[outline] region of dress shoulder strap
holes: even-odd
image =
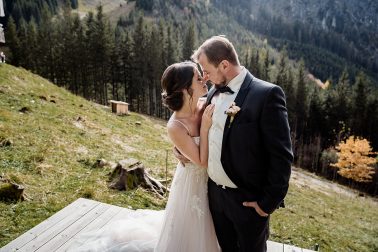
[[[184,126],[184,127],[187,131],[190,137],[191,136],[192,136],[189,129],[182,121],[175,119],[172,120],[179,123],[183,126]]]

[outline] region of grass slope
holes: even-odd
[[[116,161],[130,157],[140,159],[154,176],[160,178],[164,177],[166,151],[172,148],[166,136],[165,122],[133,113],[126,117],[118,117],[110,112],[109,108],[92,103],[74,95],[25,70],[2,64],[0,68],[0,139],[8,139],[14,143],[8,147],[0,147],[0,175],[21,181],[25,186],[29,201],[6,203],[0,202],[0,247],[4,245],[47,218],[79,197],[86,197],[123,207],[159,209],[163,209],[166,201],[158,199],[152,193],[139,189],[128,192],[119,192],[107,188],[107,170],[91,167],[100,158]],[[378,251],[378,229],[377,202],[369,198],[363,198],[350,194],[343,194],[327,189],[322,190],[312,186],[309,179],[302,179],[300,183],[293,178],[286,202],[288,207],[277,211],[272,215],[270,239],[306,248],[312,248],[318,242],[322,251]],[[172,176],[176,162],[169,150],[168,164],[170,176]],[[28,112],[20,113],[21,108],[27,108]],[[311,180],[319,181],[318,177]],[[141,125],[135,123],[139,121]]]
[[[0,139],[8,139],[13,142],[12,146],[0,148],[0,174],[15,178],[25,184],[27,196],[32,200],[14,204],[8,204],[0,203],[0,247],[48,217],[79,197],[88,197],[101,201],[125,207],[129,206],[141,208],[164,208],[165,200],[158,200],[153,194],[145,193],[141,190],[129,192],[117,192],[107,188],[107,170],[95,169],[91,166],[100,158],[116,161],[127,158],[135,158],[141,160],[154,176],[164,177],[166,150],[171,150],[171,146],[166,137],[165,122],[132,113],[129,117],[120,117],[110,113],[109,108],[92,103],[74,95],[25,70],[2,64],[0,68]],[[23,113],[18,112],[25,107],[31,112]],[[174,164],[172,156],[169,162],[171,169]],[[137,126],[135,122],[142,122]]]
[[[121,16],[127,16],[135,7],[135,1],[129,2],[125,0],[79,0],[79,5],[78,9],[74,10],[73,9],[73,13],[78,13],[81,18],[85,17],[87,13],[91,11],[92,12],[96,13],[96,10],[99,5],[102,5],[103,9],[103,12],[108,16],[111,23],[115,24]]]

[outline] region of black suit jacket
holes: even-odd
[[[225,124],[222,147],[221,162],[226,173],[229,177],[245,195],[247,201],[257,201],[260,207],[267,213],[271,213],[280,205],[287,193],[291,171],[291,165],[293,158],[287,112],[284,92],[279,86],[257,79],[248,72],[246,77],[234,101],[241,109],[236,115],[230,125],[230,117],[228,116]],[[208,102],[210,102],[215,92],[214,88],[209,91],[208,98]]]

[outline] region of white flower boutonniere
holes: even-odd
[[[234,102],[233,101],[229,108],[225,111],[225,115],[226,113],[229,117],[230,115],[230,122],[228,126],[229,127],[230,127],[233,121],[236,114],[240,111],[240,107],[236,106],[236,103]]]

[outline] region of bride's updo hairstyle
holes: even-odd
[[[161,79],[161,85],[163,90],[162,95],[162,100],[164,105],[172,111],[177,111],[181,109],[184,103],[184,95],[183,90],[187,90],[190,96],[192,96],[193,92],[191,88],[192,81],[196,67],[195,63],[188,61],[176,63],[169,66],[164,72]]]

